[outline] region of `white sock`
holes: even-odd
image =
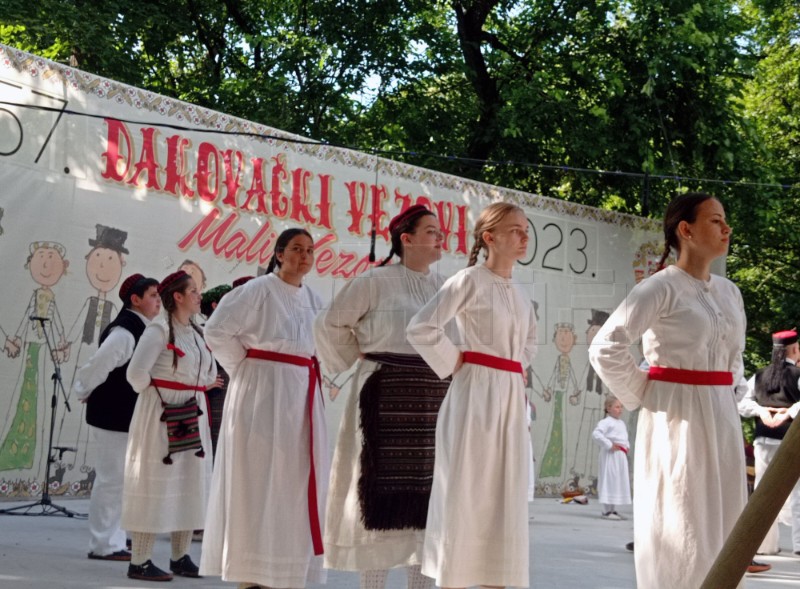
[[[408,589],[433,589],[434,581],[433,579],[422,574],[420,565],[413,565],[408,567],[407,566],[408,585]]]
[[[132,546],[131,564],[136,566],[144,564],[146,561],[151,560],[156,537],[157,534],[137,532],[131,532]]]
[[[360,589],[385,589],[386,580],[388,575],[388,570],[368,570],[366,571],[362,571],[360,575]]]
[[[186,530],[182,531],[175,531],[171,533],[171,540],[172,560],[177,561],[185,555],[188,554],[192,536],[192,530]]]

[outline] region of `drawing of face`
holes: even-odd
[[[199,292],[205,291],[206,284],[205,279],[205,275],[202,269],[195,263],[186,261],[178,268],[184,271],[192,277]]]
[[[556,348],[563,354],[569,354],[575,344],[576,338],[574,331],[567,327],[559,327],[556,331],[554,341]]]
[[[101,247],[96,247],[86,256],[86,275],[91,285],[100,293],[107,293],[114,289],[119,281],[125,264],[121,254],[113,250]]]
[[[29,264],[29,270],[34,281],[44,287],[52,287],[57,283],[66,271],[70,263],[62,257],[58,250],[52,247],[43,246],[36,249],[32,255]]]

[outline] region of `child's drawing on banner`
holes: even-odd
[[[0,334],[4,339],[8,337],[8,335],[2,327],[0,324]],[[4,210],[1,206],[0,209],[0,222],[2,222],[3,214],[4,214]],[[0,237],[3,233],[3,229],[1,224],[0,227]]]
[[[570,354],[576,343],[577,339],[573,323],[561,322],[556,324],[554,330],[553,341],[559,354],[552,373],[543,392],[542,397],[545,402],[554,402],[553,411],[539,473],[539,479],[556,478],[560,483],[565,475],[567,418],[567,408],[564,403],[566,398],[573,407],[579,402],[581,392],[572,365]]]
[[[13,336],[6,335],[3,349],[9,358],[17,358],[24,352],[20,373],[15,386],[18,395],[9,410],[2,431],[3,438],[0,447],[0,471],[32,468],[34,457],[37,453],[37,430],[43,431],[43,418],[40,423],[40,390],[49,380],[44,377],[46,357],[45,328],[54,348],[55,360],[62,363],[68,360],[70,347],[65,335],[62,321],[56,303],[55,294],[52,289],[66,273],[69,265],[63,245],[53,241],[40,241],[29,244],[29,255],[24,267],[29,270],[31,277],[37,285],[22,316],[20,323]]]
[[[206,275],[202,268],[194,261],[187,259],[180,264],[179,270],[182,270],[189,274],[194,280],[198,288],[199,292],[203,292],[206,287]]]
[[[598,465],[598,452],[592,440],[592,433],[597,423],[603,416],[604,401],[607,390],[587,359],[586,365],[579,382],[585,383],[586,387],[583,396],[581,419],[576,438],[576,446],[571,474],[579,479],[585,489],[594,489],[596,485]],[[592,309],[586,333],[586,343],[588,348],[601,327],[609,317],[609,313],[601,310]]]
[[[323,375],[323,386],[328,389],[328,395],[331,402],[335,401],[341,391],[347,384],[350,380],[355,372],[354,370],[349,370],[344,373],[338,373],[330,377]]]
[[[96,227],[96,239],[89,239],[90,252],[86,256],[86,276],[94,292],[85,301],[70,329],[68,336],[69,341],[73,342],[80,338],[75,360],[76,366],[80,365],[81,353],[84,346],[93,346],[97,343],[99,336],[116,314],[116,306],[108,298],[109,293],[113,293],[120,279],[126,263],[123,256],[130,253],[125,247],[127,232],[114,228],[99,224]]]
[[[109,294],[113,295],[120,280],[126,262],[123,256],[130,254],[125,245],[128,233],[119,229],[97,223],[95,239],[88,238],[90,250],[86,256],[85,273],[93,293],[85,300],[68,333],[68,341],[77,345],[74,355],[74,369],[66,391],[72,391],[75,375],[83,360],[96,349],[99,337],[116,315],[117,311],[116,305],[109,299]],[[82,448],[84,463],[88,446],[88,434],[83,426],[84,420],[85,405],[81,404],[79,420],[78,443]],[[59,443],[61,438],[61,428],[59,434]]]

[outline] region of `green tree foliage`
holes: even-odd
[[[743,290],[749,322],[748,366],[751,370],[769,358],[769,332],[800,323],[800,300],[794,292],[800,267],[796,215],[800,167],[800,8],[794,0],[551,0],[173,0],[37,0],[5,0],[0,19],[0,41],[102,75],[323,141],[376,150],[414,164],[581,203],[658,216],[675,190],[705,189],[722,197],[735,230],[728,270]],[[727,180],[723,183],[672,179],[676,176]]]

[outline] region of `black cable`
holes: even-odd
[[[561,165],[541,164],[511,160],[502,160],[482,159],[425,152],[371,148],[355,147],[335,143],[260,133],[191,127],[161,122],[150,122],[82,112],[59,108],[4,101],[0,101],[1,105],[100,119],[108,119],[131,125],[154,126],[188,132],[247,137],[264,140],[274,140],[303,145],[311,145],[338,148],[391,157],[404,156],[432,158],[479,165],[512,166],[547,170],[634,178],[641,179],[645,178],[681,182],[691,182],[748,187],[779,188],[783,190],[795,190],[800,188],[800,184],[788,184],[705,178],[696,178],[687,176],[604,170]]]

